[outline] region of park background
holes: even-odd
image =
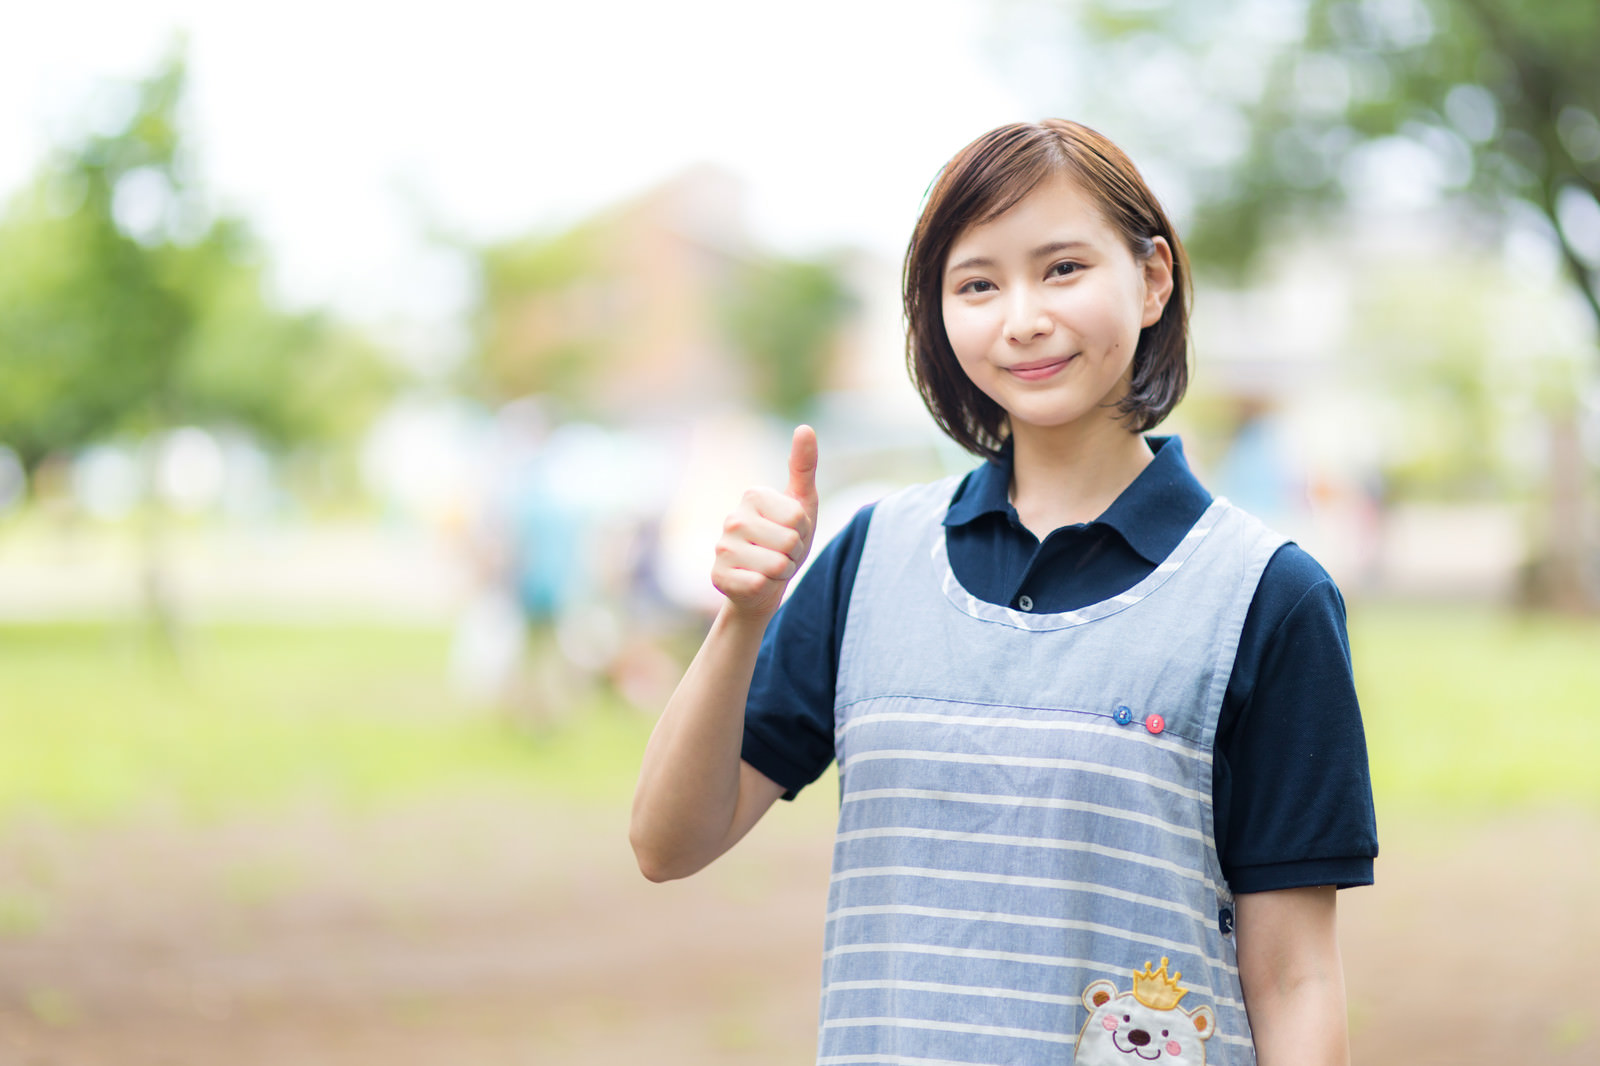
[[[804,1063],[811,1055],[832,808],[827,781],[772,814],[740,848],[688,883],[646,885],[626,849],[626,808],[643,739],[715,605],[705,574],[720,518],[744,485],[780,478],[789,428],[801,418],[819,427],[824,535],[885,490],[971,464],[936,435],[903,376],[897,263],[926,187],[954,149],[1000,122],[1059,113],[1094,125],[1128,148],[1174,215],[1197,266],[1194,385],[1171,422],[1206,483],[1265,516],[1320,557],[1345,589],[1380,816],[1378,884],[1340,897],[1356,1061],[1400,1064],[1597,1061],[1600,849],[1600,272],[1600,7],[1496,0],[971,0],[563,5],[287,3],[262,13],[181,0],[138,0],[0,14],[0,1063]]]

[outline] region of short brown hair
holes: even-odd
[[[1159,321],[1141,330],[1134,358],[1130,390],[1118,405],[1131,433],[1156,427],[1184,395],[1188,379],[1189,266],[1183,248],[1163,209],[1128,156],[1102,134],[1074,122],[1050,118],[1039,123],[1014,123],[994,129],[965,147],[947,163],[932,186],[905,254],[902,291],[907,322],[907,363],[913,381],[940,428],[961,446],[985,458],[997,457],[1004,439],[1006,412],[968,379],[951,348],[943,322],[943,276],[950,247],[968,227],[995,219],[1029,194],[1043,179],[1062,172],[1071,176],[1124,238],[1136,260],[1142,262],[1154,253],[1153,237],[1164,237],[1173,255],[1173,289]]]

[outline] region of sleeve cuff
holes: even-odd
[[[779,754],[778,750],[747,729],[743,737],[741,755],[742,759],[771,780],[785,789],[782,799],[793,800],[801,789],[815,780],[815,776],[809,776],[793,762]]]
[[[1231,889],[1236,895],[1296,888],[1332,885],[1339,889],[1370,885],[1374,883],[1374,860],[1369,857],[1312,860],[1241,867],[1229,871],[1228,878]]]

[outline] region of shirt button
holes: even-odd
[[[1165,727],[1164,718],[1158,714],[1150,714],[1145,721],[1146,728],[1153,736],[1162,733]]]
[[[1125,705],[1120,705],[1115,709],[1114,716],[1114,720],[1120,725],[1126,725],[1130,723],[1133,717],[1131,709]]]
[[[1030,596],[1023,595],[1018,598],[1018,606],[1023,611],[1031,611],[1033,607],[1033,601]]]

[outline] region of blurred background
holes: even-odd
[[[747,484],[778,481],[795,421],[818,426],[824,537],[885,491],[972,465],[937,434],[904,376],[897,269],[924,191],[954,150],[1000,122],[1061,114],[1100,128],[1129,151],[1173,214],[1197,267],[1194,386],[1171,420],[1203,480],[1305,544],[1344,588],[1380,809],[1378,885],[1341,896],[1355,1057],[1373,1063],[1600,1062],[1600,1016],[1585,986],[1600,944],[1600,324],[1600,6],[1551,0],[817,0],[799,9],[716,0],[425,7],[291,0],[264,12],[187,0],[64,2],[0,14],[0,1063],[761,1063],[811,1061],[833,794],[825,782],[774,814],[737,850],[691,882],[651,887],[636,875],[625,839],[627,805],[644,738],[717,605],[706,574],[721,518]]]

